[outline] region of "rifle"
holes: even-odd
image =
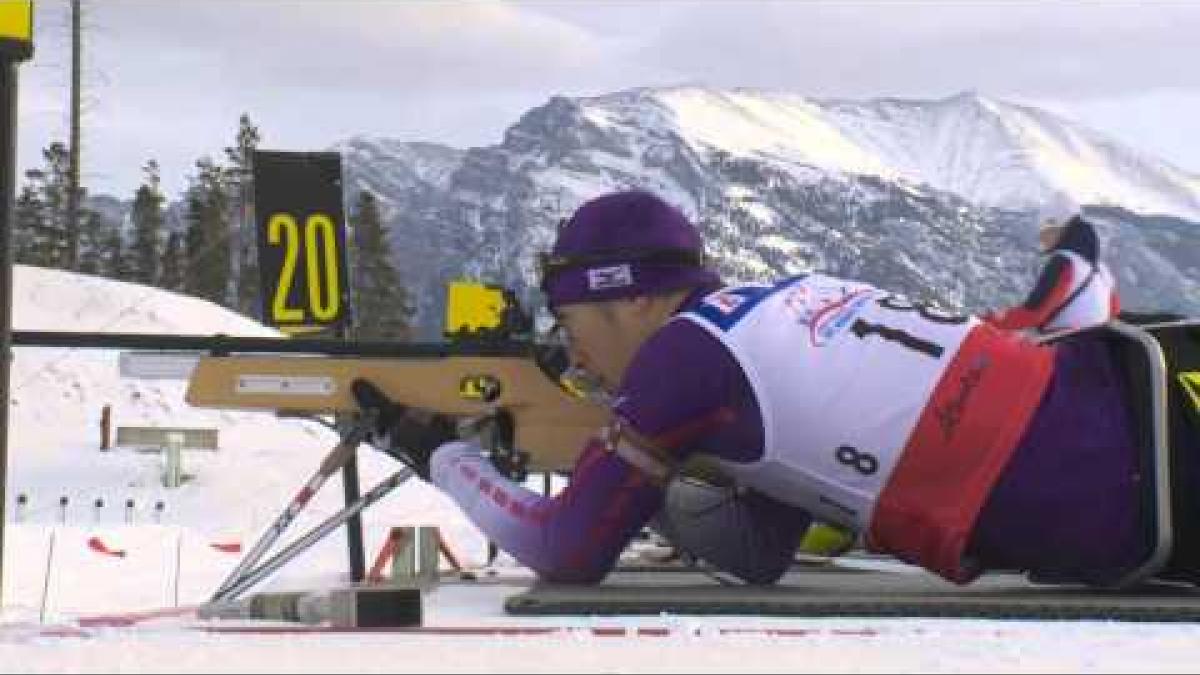
[[[450,342],[433,344],[316,339],[34,331],[14,331],[11,342],[17,346],[120,349],[157,352],[157,377],[189,374],[185,400],[194,406],[271,411],[284,416],[318,417],[323,414],[360,412],[350,393],[350,384],[359,377],[370,380],[395,402],[461,418],[460,427],[478,435],[498,469],[520,480],[528,469],[565,472],[573,466],[577,451],[606,421],[606,408],[582,396],[582,389],[572,381],[564,349],[533,341],[532,319],[521,310],[512,292],[478,284],[454,283],[448,295],[445,333]],[[341,439],[305,484],[216,591],[211,602],[231,601],[343,524],[349,526],[352,569],[362,557],[361,526],[356,524],[358,514],[411,476],[410,471],[400,470],[364,495],[358,495],[354,453],[374,425],[373,414],[349,415],[348,425],[331,424]],[[346,507],[265,562],[260,562],[328,478],[340,468],[347,476]],[[133,368],[132,360],[123,359],[124,367]]]
[[[350,383],[357,378],[369,379],[397,403],[453,416],[469,423],[459,425],[481,434],[493,456],[517,453],[527,457],[528,468],[540,471],[569,471],[580,448],[606,421],[606,408],[582,396],[567,376],[565,354],[559,349],[534,343],[530,320],[508,290],[477,284],[453,283],[448,293],[446,343],[417,343],[291,338],[14,331],[12,344],[22,346],[125,349],[165,353],[168,358],[195,363],[184,398],[189,404],[200,407],[270,411],[293,417],[355,412],[359,410],[350,393]]]

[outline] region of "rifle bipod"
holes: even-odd
[[[376,423],[375,414],[367,413],[357,417],[349,428],[343,432],[338,443],[328,454],[315,472],[219,587],[210,599],[209,604],[230,601],[285,565],[289,561],[321,540],[328,534],[359,514],[412,476],[412,470],[407,468],[398,471],[303,535],[261,565],[254,567],[276,542],[332,474],[353,460],[358,446],[366,440]]]

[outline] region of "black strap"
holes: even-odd
[[[1099,262],[1092,264],[1091,269],[1089,273],[1084,280],[1068,297],[1065,301],[1060,304],[1048,318],[1039,324],[1037,328],[1039,332],[1044,332],[1046,327],[1052,323],[1059,315],[1087,289],[1097,274]]]
[[[701,250],[674,248],[661,248],[662,249],[614,250],[576,255],[557,255],[546,253],[540,254],[538,258],[541,289],[545,290],[550,279],[565,270],[602,265],[633,264],[670,265],[688,267],[704,267],[704,254]]]

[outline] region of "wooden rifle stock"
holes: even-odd
[[[284,339],[259,337],[66,332],[54,331],[15,331],[13,345],[77,349],[92,348],[196,354],[197,361],[185,397],[189,404],[201,407],[256,410],[309,415],[358,411],[348,389],[354,378],[368,378],[397,403],[455,416],[485,416],[500,412],[509,412],[514,423],[514,446],[530,455],[530,470],[561,471],[570,470],[581,447],[607,423],[607,408],[564,391],[539,365],[532,345],[518,340],[460,344],[450,343],[351,342],[315,339]]]
[[[555,384],[529,356],[440,356],[407,358],[237,355],[201,357],[191,377],[185,398],[189,404],[204,407],[314,414],[357,411],[349,386],[357,378],[370,380],[396,403],[454,416],[478,417],[502,411],[509,413],[514,421],[514,445],[529,454],[532,471],[565,471],[572,467],[580,449],[608,421],[606,408],[570,394]]]

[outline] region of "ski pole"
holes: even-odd
[[[223,582],[213,596],[214,600],[220,598],[228,588],[258,562],[320,489],[332,474],[342,467],[353,457],[358,445],[362,443],[376,423],[376,416],[372,411],[363,415],[324,459],[317,470],[292,499],[287,506]]]
[[[216,593],[209,604],[231,601],[246,590],[274,572],[295,557],[313,545],[354,516],[381,499],[388,493],[414,475],[412,469],[403,469],[390,476],[354,502],[328,518],[318,526],[302,536],[260,566],[245,573],[235,581]]]

